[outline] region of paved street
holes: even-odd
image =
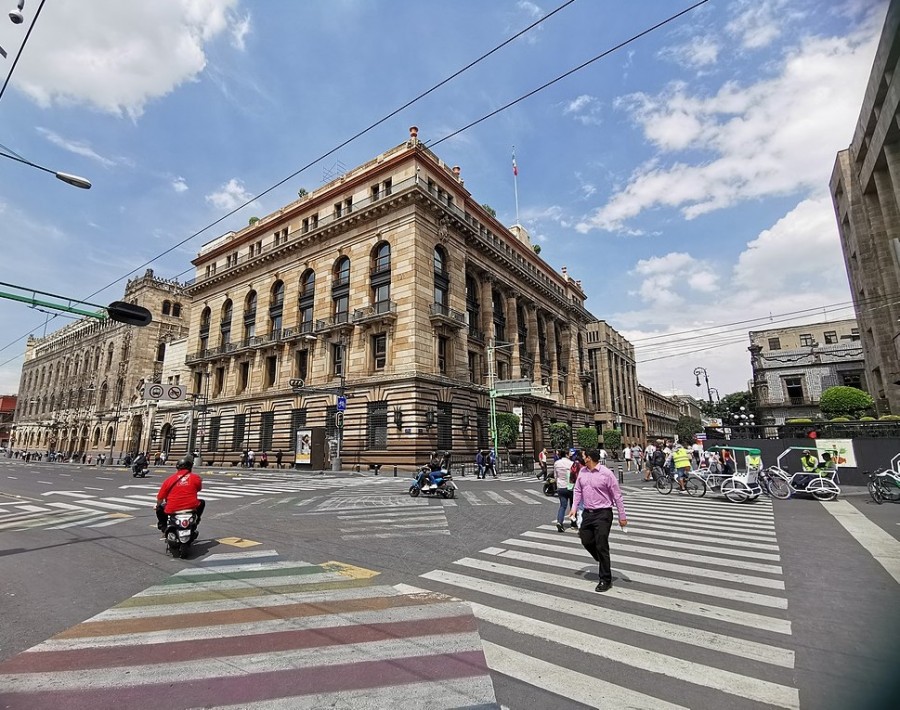
[[[241,707],[273,698],[303,698],[265,707],[318,707],[357,678],[358,687],[334,707],[383,707],[394,698],[413,699],[404,706],[607,707],[664,708],[887,708],[900,626],[891,611],[897,599],[900,505],[875,506],[856,490],[833,504],[800,498],[735,505],[712,493],[702,499],[659,495],[632,477],[624,486],[631,526],[611,534],[615,587],[605,595],[595,593],[596,565],[581,546],[576,531],[558,532],[552,523],[557,506],[534,479],[461,480],[454,500],[409,497],[407,478],[255,471],[204,472],[207,510],[192,560],[172,560],[163,551],[151,508],[155,490],[170,468],[136,480],[123,470],[3,462],[0,468],[1,577],[6,617],[18,620],[0,630],[0,684],[8,707],[45,707],[42,693],[73,692],[94,708],[114,697],[135,700],[154,688],[169,662],[202,669],[200,686],[180,670],[169,677],[189,708],[201,704]],[[333,671],[351,662],[381,664],[414,658],[416,644],[451,659],[374,676],[348,668],[338,688]],[[271,695],[231,696],[236,672],[272,681],[248,684]],[[350,630],[322,642],[323,630],[355,625],[384,630],[391,640]],[[326,608],[328,603],[377,599],[379,609]],[[258,643],[246,652],[228,640],[249,635]],[[51,669],[59,680],[50,688],[41,683]],[[133,652],[135,644],[149,644],[152,652]],[[284,681],[287,667],[305,670]],[[292,613],[270,615],[276,606]],[[203,614],[234,614],[225,620]]]

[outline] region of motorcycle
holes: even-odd
[[[443,470],[431,472],[428,466],[423,466],[415,477],[412,484],[409,489],[409,494],[412,498],[421,495],[446,498],[454,498],[457,488],[456,484],[452,481],[453,476],[449,471]],[[426,487],[429,483],[429,473],[433,474],[434,481],[436,488]]]
[[[146,477],[149,469],[149,464],[145,461],[146,462],[137,462],[132,465],[132,473],[133,477]]]
[[[550,474],[543,484],[543,491],[544,495],[551,497],[557,495],[557,489],[556,480],[554,476]]]
[[[172,513],[167,516],[167,525],[165,531],[166,551],[175,558],[183,558],[187,556],[191,544],[198,536],[197,528],[198,522],[195,510],[183,510]]]

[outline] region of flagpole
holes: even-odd
[[[516,225],[520,224],[519,219],[519,204],[517,184],[518,171],[515,156],[515,146],[512,146],[512,156],[513,164],[514,184],[515,205],[516,219]]]

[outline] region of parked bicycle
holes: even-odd
[[[886,500],[893,502],[900,501],[900,474],[892,470],[887,470],[877,469],[869,474],[869,479],[867,488],[874,502],[880,505]]]

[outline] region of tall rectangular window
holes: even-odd
[[[448,360],[449,338],[445,336],[439,336],[437,344],[437,360],[438,372],[442,374],[446,374],[448,369]]]
[[[234,424],[232,434],[231,451],[242,451],[245,443],[246,414],[238,414],[234,416]]]
[[[220,396],[224,388],[225,376],[225,366],[216,367],[215,374],[213,397]]]
[[[468,368],[469,380],[474,383],[476,382],[477,362],[477,353],[470,351],[468,353]]]
[[[796,405],[800,405],[804,404],[804,395],[803,382],[801,377],[785,377],[783,381],[788,398],[790,403]]]
[[[378,401],[367,403],[367,444],[366,448],[369,450],[387,450],[388,412],[388,403],[385,401]]]
[[[837,331],[826,331],[824,334],[824,338],[825,344],[837,344],[838,340]]]
[[[768,344],[769,350],[781,350],[780,338],[776,337],[768,338]]]
[[[296,351],[295,356],[295,376],[304,380],[308,378],[309,351],[304,349]]]
[[[377,370],[383,370],[386,365],[386,334],[383,333],[372,336],[373,369]]]
[[[477,443],[478,447],[483,449],[489,447],[489,413],[487,408],[476,408],[476,417]]]
[[[452,404],[447,402],[439,402],[437,405],[437,448],[443,450],[452,450],[453,444],[452,409]]]
[[[332,345],[332,360],[333,368],[332,373],[334,377],[341,377],[344,373],[344,346],[340,342]]]
[[[261,413],[260,429],[259,436],[259,443],[260,451],[269,451],[272,447],[275,411],[267,411]]]
[[[215,452],[218,451],[220,431],[221,427],[221,416],[215,416],[210,418],[209,426],[209,430],[206,449],[211,452]]]
[[[275,386],[277,379],[277,356],[273,355],[266,358],[266,365],[265,384],[266,388],[271,388]]]
[[[238,389],[238,394],[243,392],[249,387],[250,369],[250,362],[240,362]]]

